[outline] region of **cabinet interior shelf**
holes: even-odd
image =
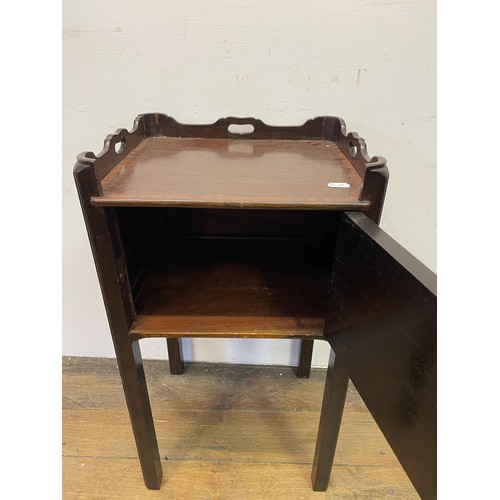
[[[307,242],[276,241],[247,239],[233,240],[215,238],[206,240],[182,239],[177,242],[171,241],[165,258],[156,257],[149,265],[136,299],[137,316],[130,333],[132,338],[159,337],[202,337],[323,338],[324,306],[326,299],[329,271],[328,261],[313,253],[313,247]]]
[[[122,129],[107,137],[101,154],[86,152],[79,154],[80,168],[91,165],[93,177],[89,179],[90,204],[112,220],[116,215],[120,274],[124,294],[131,296],[128,336],[135,339],[150,337],[213,337],[322,338],[338,214],[345,211],[363,211],[374,220],[379,217],[387,180],[387,170],[383,157],[368,157],[364,141],[356,133],[346,133],[344,121],[335,117],[316,117],[299,126],[270,126],[257,119],[228,117],[208,125],[186,125],[160,113],[138,116],[131,131]],[[237,126],[251,128],[251,132],[238,131]]]
[[[354,132],[347,133],[343,119],[332,116],[317,116],[298,126],[271,126],[256,118],[227,117],[210,124],[182,124],[166,114],[148,113],[137,116],[131,130],[121,129],[107,136],[100,154],[87,151],[79,154],[74,174],[99,279],[146,486],[158,490],[162,482],[161,462],[138,340],[151,337],[166,337],[171,374],[183,373],[181,338],[251,338],[302,339],[296,376],[309,377],[314,338],[328,341],[336,355],[330,357],[312,477],[315,492],[327,489],[349,378],[353,381],[423,499],[435,496],[435,330],[436,308],[435,277],[377,226],[380,220],[389,174],[385,158],[368,155],[364,140]]]

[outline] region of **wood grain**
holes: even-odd
[[[158,450],[149,400],[144,374],[139,343],[129,338],[129,328],[135,314],[130,286],[127,274],[124,255],[118,228],[116,214],[113,208],[94,207],[90,203],[90,194],[97,192],[97,183],[94,170],[91,165],[77,165],[74,170],[75,179],[98,275],[123,386],[142,468],[145,484],[149,489],[159,489],[162,478],[161,462]]]
[[[75,177],[97,268],[144,478],[147,488],[160,489],[161,468],[140,353],[138,339],[144,336],[214,335],[271,336],[271,331],[279,331],[278,336],[296,337],[310,340],[323,331],[325,284],[329,277],[329,269],[318,278],[310,266],[304,271],[297,263],[281,269],[281,259],[266,260],[264,268],[265,280],[255,283],[248,279],[261,270],[259,266],[237,263],[235,268],[225,253],[223,267],[207,274],[209,281],[215,276],[216,286],[211,286],[195,266],[194,277],[188,273],[195,263],[192,259],[178,278],[180,287],[168,281],[177,270],[158,271],[153,265],[143,284],[150,255],[144,256],[141,250],[145,242],[132,247],[132,259],[123,245],[130,247],[120,233],[119,208],[144,207],[221,209],[226,208],[312,210],[366,210],[374,221],[379,219],[387,178],[384,159],[367,157],[365,143],[354,134],[346,135],[343,121],[334,117],[318,117],[298,127],[272,127],[252,118],[226,118],[209,125],[184,125],[165,115],[149,114],[138,117],[130,133],[123,129],[107,137],[102,154],[82,153],[74,170]],[[231,125],[251,123],[254,133],[240,138]],[[160,266],[170,265],[172,255],[159,259]],[[138,330],[133,329],[146,318],[151,324]],[[304,349],[301,363],[309,365],[309,358]],[[316,254],[309,254],[306,261],[315,262]],[[369,177],[368,172],[380,170],[379,175]],[[300,366],[299,372],[305,372],[309,366]]]
[[[161,411],[200,411],[208,409],[216,409],[230,411],[262,411],[272,406],[282,411],[303,412],[320,412],[325,377],[324,370],[313,370],[309,380],[293,379],[293,369],[287,366],[277,367],[267,366],[265,370],[249,365],[237,365],[190,363],[185,363],[186,377],[171,377],[164,361],[156,360],[144,360],[144,367],[154,412]],[[65,357],[63,366],[64,378],[64,390],[63,409],[88,409],[121,410],[126,406],[115,359],[72,357]],[[348,403],[352,411],[362,411],[364,407],[359,398],[352,397]],[[276,380],[284,378],[288,382],[277,385]],[[202,384],[192,382],[200,379]]]
[[[349,388],[332,475],[331,485],[327,492],[321,493],[311,491],[310,477],[326,370],[312,369],[310,380],[298,380],[289,367],[267,367],[228,365],[189,364],[183,377],[170,376],[163,361],[145,360],[145,365],[164,472],[162,490],[154,492],[145,490],[115,360],[91,358],[64,358],[63,367],[63,498],[136,499],[158,498],[181,499],[286,499],[290,498],[361,499],[418,499],[417,495],[353,386]]]
[[[242,499],[247,500],[310,500],[322,499],[330,500],[419,500],[400,467],[334,466],[332,477],[337,485],[324,492],[312,492],[310,485],[310,464],[252,464],[237,462],[164,461],[165,476],[160,492],[147,491],[141,481],[139,461],[134,459],[63,457],[63,500],[107,499],[128,500],[166,499],[173,500],[191,500],[195,499],[226,500]]]
[[[325,324],[325,334],[335,352],[341,354],[349,375],[417,490],[423,498],[430,500],[437,497],[437,414],[437,314],[436,275],[385,233],[365,215],[357,212],[344,214],[340,220],[334,259],[331,300]]]
[[[183,411],[155,411],[155,425],[161,456],[170,460],[238,461],[276,463],[312,463],[320,412],[285,412],[275,405],[269,405],[267,409],[252,412],[219,410]],[[136,458],[137,454],[126,410],[89,410],[77,409],[64,411],[63,452],[64,456],[103,456],[121,458]],[[358,464],[368,466],[400,466],[393,453],[387,453],[385,441],[376,425],[365,411],[351,414],[343,423],[338,444],[339,452],[335,459],[338,464]],[[96,442],[96,435],[108,436]]]
[[[329,271],[329,260],[323,259],[324,249],[316,255],[309,244],[298,244],[267,242],[205,240],[198,242],[189,241],[180,243],[177,249],[172,242],[168,253],[159,262],[152,264],[136,301],[137,318],[131,330],[132,338],[175,336],[188,337],[255,337],[278,338],[322,338]]]
[[[236,316],[220,315],[193,315],[187,316],[154,314],[156,315],[139,314],[130,332],[131,339],[152,338],[242,338],[295,339],[323,339],[323,333],[324,320],[319,318],[295,317],[246,316],[240,314]]]
[[[367,209],[370,203],[359,201],[362,179],[334,142],[319,140],[254,140],[153,137],[144,140],[102,179],[102,195],[92,198],[93,205],[133,206],[282,208]],[[350,188],[329,188],[328,183],[348,183]]]

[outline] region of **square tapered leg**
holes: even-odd
[[[328,488],[341,422],[344,407],[345,403],[349,379],[345,368],[340,357],[336,356],[332,349],[330,353],[329,364],[326,377],[325,388],[320,420],[312,473],[312,483],[314,491],[324,491]]]
[[[162,470],[160,457],[151,409],[141,355],[138,341],[132,341],[126,346],[124,342],[116,351],[118,364],[134,436],[146,487],[153,490],[159,490],[162,482]]]

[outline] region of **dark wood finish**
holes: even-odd
[[[309,480],[314,452],[314,441],[325,383],[325,370],[312,368],[309,380],[294,380],[294,371],[282,367],[191,362],[182,382],[166,373],[164,361],[145,359],[144,366],[155,414],[155,424],[160,441],[162,461],[167,478],[160,493],[144,489],[131,431],[127,425],[123,395],[116,389],[120,382],[115,359],[64,357],[62,367],[62,438],[62,498],[66,499],[133,500],[169,499],[302,500],[332,499],[385,500],[391,499],[420,500],[418,496],[376,424],[351,383],[348,392],[337,449],[342,458],[334,463],[331,486],[326,494],[313,493]],[[30,365],[20,362],[19,369],[31,373]]]
[[[297,368],[296,374],[298,378],[309,378],[310,374],[312,357],[314,341],[305,339],[301,341],[299,356],[299,360]]]
[[[166,340],[168,352],[170,372],[173,375],[179,375],[183,374],[184,370],[184,365],[181,338],[167,338]]]
[[[162,470],[140,350],[139,343],[130,339],[128,333],[135,315],[122,252],[115,218],[112,210],[91,206],[90,197],[97,189],[93,167],[76,164],[74,174],[97,271],[110,327],[117,360],[145,483],[149,489],[159,489],[162,481]]]
[[[234,209],[182,209],[173,208],[164,210],[164,224],[170,238],[216,238],[279,239],[293,241],[324,241],[326,228],[325,213],[316,211],[258,210]],[[144,222],[151,217],[152,210],[145,209],[150,214]],[[162,241],[168,245],[168,241]]]
[[[315,248],[301,242],[254,240],[196,240],[189,239],[171,243],[168,258],[152,264],[136,301],[137,317],[131,329],[131,337],[135,339],[147,337],[239,337],[272,338],[323,338],[324,311],[330,268],[329,259],[325,259],[322,251],[314,252]]]
[[[278,317],[274,316],[227,316],[223,315],[189,316],[177,316],[139,315],[130,332],[130,339],[155,338],[252,338],[284,339],[305,339],[320,340],[324,339],[323,334],[324,318],[303,318],[299,320],[291,316]]]
[[[87,151],[79,155],[75,176],[108,316],[145,482],[149,489],[160,488],[162,472],[138,341],[145,337],[166,337],[172,373],[183,373],[180,337],[250,337],[303,339],[297,376],[308,376],[314,339],[324,339],[327,294],[336,229],[335,211],[351,209],[363,211],[374,221],[379,222],[388,176],[384,158],[367,156],[365,142],[353,133],[346,134],[344,121],[335,117],[318,117],[294,127],[274,127],[253,118],[222,118],[211,125],[185,125],[161,113],[138,116],[131,131],[121,129],[107,137],[99,155]],[[252,125],[253,131],[245,136],[234,132],[231,125]],[[349,183],[349,188],[329,187],[328,183]],[[319,468],[324,471],[328,459],[322,457]]]
[[[418,492],[425,499],[436,498],[436,276],[363,214],[354,212],[342,216],[338,231],[333,271],[332,292],[325,324],[325,335],[335,352],[341,355],[348,374]]]
[[[102,196],[91,199],[94,205],[121,206],[224,207],[267,208],[296,208],[361,209],[368,208],[367,202],[359,200],[361,189],[362,179],[333,142],[319,140],[311,141],[275,140],[195,139],[164,137],[147,138],[120,162],[102,181]],[[348,183],[350,188],[330,188],[328,183]]]
[[[376,157],[369,157],[365,141],[355,132],[346,133],[346,128],[343,120],[332,117],[325,117],[327,124],[324,129],[331,132],[331,136],[326,135],[324,139],[334,140],[337,144],[338,148],[353,166],[363,180],[363,185],[359,200],[369,201],[369,205],[366,209],[367,216],[378,224],[380,221],[381,214],[386,192],[389,174],[385,158],[380,156]]]
[[[380,222],[389,176],[388,170],[384,159],[384,164],[374,165],[373,167],[366,171],[365,180],[361,196],[364,199],[370,201],[370,205],[366,213],[367,216],[377,224]]]
[[[312,472],[312,483],[314,491],[325,491],[328,487],[342,418],[349,382],[348,374],[343,362],[341,356],[336,356],[332,349],[330,354],[320,419]]]
[[[339,117],[323,116],[312,119],[299,126],[270,126],[255,118],[222,118],[213,124],[203,125],[192,125],[180,124],[170,116],[155,113],[141,115],[137,117],[130,132],[125,129],[120,129],[106,137],[103,150],[97,155],[92,152],[83,152],[78,157],[79,163],[93,165],[98,183],[98,193],[93,196],[93,203],[114,205],[105,195],[101,181],[121,184],[111,172],[116,169],[130,181],[130,172],[123,172],[124,167],[137,157],[146,157],[146,161],[184,150],[188,152],[190,144],[202,145],[201,151],[205,156],[213,147],[218,162],[227,163],[224,158],[231,158],[243,163],[251,155],[253,167],[262,168],[266,178],[268,173],[264,167],[263,159],[258,156],[269,149],[260,141],[271,141],[276,153],[282,153],[282,159],[270,158],[267,164],[279,169],[288,181],[289,187],[294,185],[283,170],[283,155],[289,155],[292,168],[294,159],[303,162],[315,158],[328,165],[327,172],[334,168],[340,175],[345,168],[349,178],[356,178],[355,171],[364,184],[355,208],[368,211],[371,203],[380,204],[380,200],[375,198],[374,193],[378,187],[370,186],[378,178],[371,176],[366,177],[368,172],[376,170],[386,178],[385,159],[381,157],[369,158],[364,140],[355,133],[347,133],[344,121]],[[335,208],[336,204],[328,194],[326,198],[320,193],[319,198],[305,195],[305,199],[295,199],[304,207],[313,204],[317,208]],[[232,124],[250,124],[255,128],[252,133],[243,135],[231,133],[227,128]],[[340,196],[338,209],[347,209],[345,189],[328,188]],[[280,205],[279,201],[272,198],[278,194],[270,190],[270,199],[264,201],[272,208]],[[151,199],[139,201],[132,198],[131,203],[150,205],[154,203]],[[234,199],[225,199],[226,206],[238,206]],[[218,198],[206,200],[210,205],[225,201]],[[269,180],[283,180],[276,171]],[[294,208],[295,204],[285,201],[283,207]],[[250,198],[249,205],[257,207],[262,207]],[[217,192],[217,196],[231,196],[231,193]],[[188,197],[194,203],[192,192],[187,190]],[[287,187],[277,186],[286,194]],[[126,202],[118,196],[117,204]],[[174,201],[166,197],[164,202],[169,203]],[[317,176],[316,172],[307,172],[311,176]],[[260,196],[261,184],[255,196]],[[216,168],[212,173],[222,175]],[[299,176],[305,176],[304,171],[299,171]],[[159,170],[150,165],[154,173]],[[192,162],[188,162],[188,167],[193,168]],[[225,139],[225,141],[213,141],[213,139]],[[157,144],[147,148],[145,144]],[[326,182],[342,182],[333,179]],[[144,198],[144,192],[137,193]],[[236,187],[244,188],[236,182]],[[318,168],[316,161],[313,170]],[[164,189],[173,189],[168,185]],[[177,158],[182,164],[184,160]],[[185,200],[181,203],[190,203]]]
[[[123,252],[132,296],[135,301],[148,268],[152,248],[156,248],[159,243],[160,238],[158,232],[158,228],[162,226],[165,217],[160,210],[153,210],[145,208],[122,209],[120,208],[110,208],[115,214],[118,226],[118,231],[122,244]]]
[[[103,150],[97,155],[92,152],[85,152],[79,155],[79,163],[93,165],[98,183],[97,194],[93,196],[93,202],[99,204],[114,203],[106,197],[101,184],[105,179],[113,185],[122,184],[111,172],[120,171],[130,182],[131,176],[124,172],[124,165],[128,165],[136,156],[145,156],[141,152],[147,139],[155,137],[158,144],[180,144],[179,139],[197,139],[205,139],[204,144],[218,144],[212,139],[225,140],[224,156],[228,156],[230,152],[244,162],[255,156],[254,141],[271,141],[283,150],[278,141],[293,141],[294,158],[302,164],[301,150],[306,156],[318,154],[313,150],[319,144],[323,150],[330,148],[335,151],[335,164],[345,168],[349,178],[356,179],[355,170],[362,182],[362,190],[358,181],[347,192],[342,188],[327,188],[315,182],[308,186],[319,190],[320,199],[309,198],[302,200],[303,188],[289,175],[287,158],[279,172],[273,172],[271,180],[279,183],[277,191],[273,191],[274,186],[269,187],[271,198],[267,200],[254,200],[253,195],[260,195],[262,184],[252,191],[248,191],[248,181],[256,176],[248,176],[245,171],[238,182],[222,177],[222,185],[232,189],[233,200],[226,199],[218,191],[212,200],[206,187],[217,185],[224,173],[215,168],[216,178],[210,177],[204,168],[197,170],[192,178],[205,196],[206,206],[228,207],[275,208],[297,208],[296,203],[300,201],[300,208],[309,208],[313,202],[315,208],[365,210],[370,218],[379,223],[388,179],[388,171],[383,157],[369,157],[364,139],[352,132],[347,134],[344,121],[339,117],[322,116],[309,120],[299,126],[270,126],[255,118],[226,117],[207,125],[194,125],[180,124],[172,117],[157,113],[138,115],[130,132],[125,129],[120,129],[106,137]],[[160,195],[160,182],[152,181],[155,200],[141,192],[139,196],[128,201],[137,205],[204,206],[198,204],[199,199],[185,194],[192,193],[190,186],[184,186],[187,191],[183,196],[176,185],[178,178],[173,180],[175,194],[180,197],[174,202],[167,196]],[[230,128],[232,124],[250,124],[254,129],[252,133],[243,135],[231,133]],[[301,359],[304,366],[299,368],[299,372],[307,372],[309,346],[301,346]],[[346,199],[357,190],[359,198],[353,206],[346,205]],[[164,169],[160,169],[162,181],[170,180]],[[329,168],[333,167],[329,155],[323,155],[323,164],[326,156]],[[122,196],[115,203],[128,204]],[[266,165],[260,158],[261,168],[266,172]],[[171,181],[161,189],[172,189]],[[144,270],[144,262],[140,262],[139,272]],[[300,169],[299,177],[303,176],[306,169]],[[196,168],[196,163],[188,165],[190,169]],[[157,172],[160,163],[156,158]],[[240,190],[235,196],[234,187]],[[188,177],[183,174],[181,182]],[[322,206],[326,196],[327,205]],[[292,193],[285,192],[292,187]],[[205,154],[210,151],[205,148]]]

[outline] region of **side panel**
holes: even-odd
[[[325,335],[338,356],[342,357],[349,376],[418,492],[425,499],[436,498],[436,276],[363,214],[358,212],[349,212],[340,217],[325,331]]]

